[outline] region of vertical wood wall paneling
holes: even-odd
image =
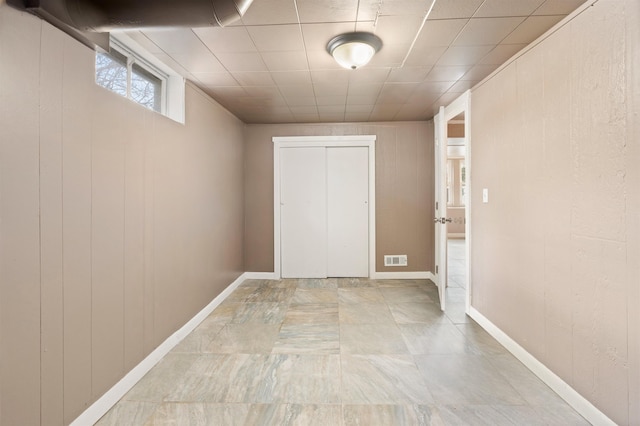
[[[0,14],[0,47],[2,58],[0,65],[0,121],[0,236],[0,251],[2,258],[0,265],[0,319],[2,344],[0,348],[1,425],[36,425],[40,423],[40,295],[39,159],[39,88],[40,42],[41,22],[34,20],[26,22],[14,20],[16,13],[7,13],[3,10]],[[29,80],[29,85],[20,83]]]
[[[40,94],[40,215],[41,237],[41,402],[41,425],[60,425],[64,423],[63,383],[64,351],[63,339],[64,333],[63,310],[63,255],[62,154],[62,111],[63,71],[64,35],[58,30],[47,24],[43,24],[41,41]]]
[[[92,197],[91,202],[92,240],[92,396],[95,400],[111,387],[124,374],[124,190],[125,170],[124,139],[127,129],[125,119],[127,99],[105,90],[96,89],[94,101],[91,144],[92,142]]]
[[[68,424],[92,403],[92,262],[92,221],[91,210],[92,206],[91,133],[94,76],[92,71],[94,58],[87,48],[66,37],[64,50],[63,91],[63,194],[64,312],[64,420]]]

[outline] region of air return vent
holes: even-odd
[[[384,258],[384,266],[406,266],[408,265],[407,256],[408,255],[385,255]]]

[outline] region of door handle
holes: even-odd
[[[443,218],[435,218],[433,219],[434,223],[440,223],[444,224],[446,223],[450,223],[452,222],[452,218],[447,218],[441,217]]]

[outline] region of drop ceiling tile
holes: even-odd
[[[317,112],[315,113],[302,113],[292,109],[292,113],[297,122],[308,123],[318,122],[319,120],[319,116]]]
[[[416,15],[422,18],[429,10],[434,0],[386,0],[381,2],[380,15]]]
[[[447,46],[436,46],[438,47],[418,48],[414,48],[411,52],[405,64],[407,66],[432,66],[437,63],[440,58],[447,50]]]
[[[344,115],[345,109],[345,105],[318,105],[317,109],[318,109],[319,114],[340,114]]]
[[[377,99],[377,103],[392,104],[400,103],[404,103],[409,96],[411,96],[419,85],[419,83],[385,83]]]
[[[208,27],[206,28],[197,28],[193,30],[200,40],[215,54],[225,52],[232,52],[236,53],[243,52],[256,52],[257,50],[247,30],[243,27]]]
[[[395,116],[393,120],[400,121],[417,121],[426,119],[426,115],[425,108],[414,105],[404,105],[398,112]]]
[[[412,105],[419,109],[421,108],[423,109],[427,106],[432,104],[443,94],[439,92],[437,93],[431,93],[417,92],[409,97],[406,101],[406,105]]]
[[[275,86],[245,86],[245,91],[249,97],[262,98],[271,98],[273,99],[282,97],[279,89]]]
[[[344,122],[344,113],[319,113],[319,117],[322,122]]]
[[[532,15],[568,15],[582,5],[587,0],[546,0]]]
[[[446,92],[456,81],[427,82],[419,83],[415,90],[416,93],[431,94],[435,94],[442,93]]]
[[[301,85],[306,84],[310,85],[312,83],[310,71],[284,71],[282,72],[272,72],[271,76],[277,85]]]
[[[170,54],[176,53],[189,54],[201,54],[209,51],[206,47],[191,29],[175,28],[165,29],[144,30],[143,33],[146,36],[164,52]]]
[[[315,96],[346,96],[347,94],[348,84],[322,83],[313,83],[314,90]]]
[[[347,86],[349,79],[351,70],[341,69],[337,70],[324,70],[320,71],[312,70],[311,73],[312,82],[315,84],[334,84],[342,86]]]
[[[481,17],[520,16],[528,16],[534,12],[537,8],[541,6],[544,0],[486,0],[478,9],[473,17]]]
[[[280,71],[299,71],[308,70],[307,58],[304,51],[283,51],[281,52],[265,52],[261,53],[263,59],[269,71],[275,72]]]
[[[285,100],[287,104],[291,107],[314,106],[315,108],[316,104],[316,98],[311,96],[309,97],[298,97],[293,96],[289,97],[286,97]]]
[[[453,102],[463,94],[463,92],[447,92],[440,97],[437,102],[441,105],[446,106]]]
[[[478,81],[483,79],[494,71],[499,65],[476,65],[461,77],[461,80],[478,80]]]
[[[338,105],[344,106],[346,103],[346,96],[316,96],[316,103],[318,107],[323,106],[340,106]]]
[[[153,55],[165,64],[184,77],[188,79],[191,74],[183,66],[170,56],[165,53],[157,53]],[[226,70],[222,70],[222,72],[226,72]]]
[[[298,23],[297,15],[295,7],[295,2],[290,0],[254,0],[242,18],[243,25],[263,25],[286,24],[293,24]]]
[[[300,23],[335,22],[355,21],[357,9],[358,0],[297,0],[297,5]]]
[[[455,81],[459,79],[468,72],[471,66],[434,66],[429,73],[425,79],[425,81],[435,82],[450,81]]]
[[[192,74],[197,81],[206,86],[238,86],[238,82],[231,74],[226,72],[212,73],[194,73]]]
[[[392,69],[388,77],[387,82],[390,83],[400,83],[417,82],[421,82],[425,79],[432,67],[406,67],[400,68]]]
[[[498,44],[518,26],[526,19],[522,17],[503,17],[499,18],[472,18],[461,32],[452,45],[459,46],[470,46]]]
[[[437,65],[474,65],[482,58],[491,51],[494,46],[490,45],[488,46],[452,46],[442,55],[438,61]]]
[[[460,32],[469,21],[469,19],[449,19],[445,20],[436,20],[434,21],[428,20],[417,38],[414,48],[419,49],[427,49],[433,46],[448,46],[453,42]]]
[[[262,52],[273,51],[299,51],[304,49],[304,44],[302,38],[302,34],[299,25],[280,25],[258,26],[248,27],[247,29],[252,39],[258,50]]]
[[[278,86],[281,93],[285,98],[294,98],[315,97],[312,84],[306,85],[290,85]]]
[[[361,0],[358,2],[357,21],[373,21],[376,19],[378,10],[379,10],[381,4],[380,0]]]
[[[207,89],[208,92],[213,94],[214,98],[218,97],[221,99],[229,99],[241,97],[246,95],[244,88],[237,86],[209,86]]]
[[[326,47],[329,41],[336,36],[346,32],[350,32],[354,30],[354,23],[337,22],[335,23],[301,24],[305,46],[308,51],[322,51],[326,52]]]
[[[355,70],[349,70],[349,84],[383,83],[386,81],[389,74],[392,68],[373,68],[369,66],[366,66]]]
[[[221,63],[222,63],[229,72],[252,72],[267,71],[267,68],[259,53],[247,52],[239,53],[231,52],[224,52],[216,55]]]
[[[345,108],[345,112],[349,114],[350,113],[369,114],[373,110],[374,106],[373,104],[365,105],[351,104],[347,104]]]
[[[372,96],[377,97],[383,86],[383,84],[377,83],[366,83],[364,84],[350,84],[348,88],[348,94],[351,98],[351,96]]]
[[[373,32],[382,39],[383,46],[388,45],[410,45],[415,37],[423,20],[423,16],[410,15],[412,16],[379,16],[375,29],[370,22],[359,22],[357,25],[357,31],[366,31]]]
[[[429,20],[461,18],[471,18],[473,15],[483,2],[485,0],[445,0],[447,1],[437,0],[429,16]]]
[[[358,112],[353,113],[345,112],[345,121],[348,122],[364,122],[368,121],[370,114],[371,113],[356,113]]]
[[[528,45],[524,44],[500,44],[493,49],[478,62],[478,64],[483,65],[501,65],[504,63],[522,49]]]
[[[161,53],[164,51],[159,47],[152,41],[141,31],[134,30],[132,31],[125,31],[124,33],[132,39],[142,47],[148,52],[153,54],[157,53]]]
[[[375,103],[379,94],[375,94],[363,95],[353,95],[349,94],[347,98],[347,105],[371,105]]]
[[[528,18],[503,40],[502,43],[507,44],[529,44],[565,17],[562,15],[552,15],[550,16],[532,16]]]
[[[225,67],[218,61],[214,55],[209,52],[205,53],[193,54],[181,54],[177,53],[171,54],[172,58],[183,66],[189,73],[218,73],[226,71]]]
[[[232,75],[241,85],[246,86],[271,86],[276,85],[269,72],[234,72]]]

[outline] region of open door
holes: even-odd
[[[445,109],[441,106],[439,112],[434,118],[435,144],[435,202],[434,206],[435,248],[435,280],[438,287],[440,303],[442,311],[445,311],[445,306],[447,279],[447,221],[447,205],[446,182],[446,164],[447,153],[446,130],[447,122],[445,116]]]

